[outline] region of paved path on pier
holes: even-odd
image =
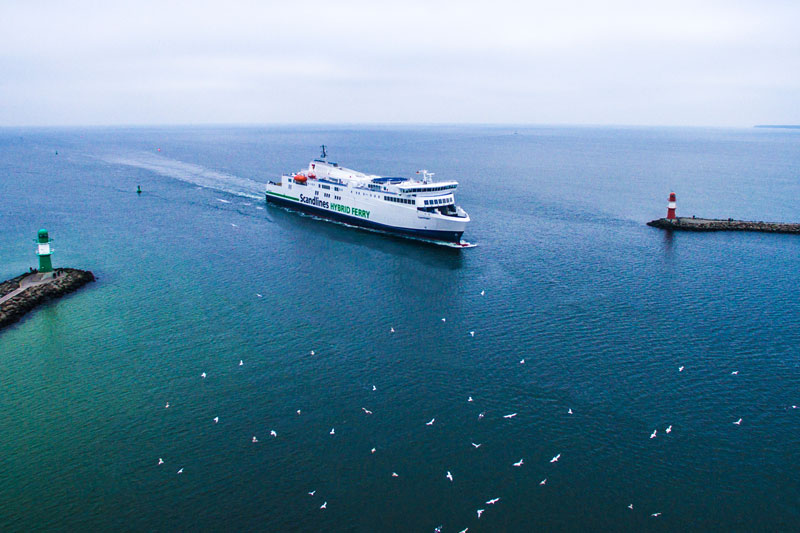
[[[800,234],[800,224],[794,223],[785,223],[754,221],[746,221],[731,219],[713,219],[697,218],[680,217],[673,219],[667,219],[663,218],[648,222],[647,225],[669,230],[708,231],[750,231],[776,233]]]
[[[38,273],[36,274],[32,274],[27,276],[20,281],[20,287],[7,294],[4,296],[0,297],[0,305],[21,293],[28,288],[52,282],[55,279],[52,273]]]

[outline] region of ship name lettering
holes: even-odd
[[[300,197],[300,202],[304,203],[319,207],[322,207],[326,209],[330,208],[328,201],[323,201],[318,198],[314,197],[307,197],[301,194]]]

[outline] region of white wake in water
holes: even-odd
[[[202,187],[217,190],[244,197],[259,199],[263,198],[264,185],[256,181],[208,169],[199,165],[184,162],[145,152],[141,152],[122,156],[109,156],[102,158],[109,163],[145,169],[159,175],[176,179]]]

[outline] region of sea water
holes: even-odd
[[[36,266],[33,240],[41,227],[53,237],[53,264],[94,271],[97,282],[34,311],[0,333],[0,525],[2,531],[65,530],[400,531],[494,531],[791,530],[800,522],[800,397],[800,237],[752,233],[667,233],[644,224],[665,215],[668,193],[677,192],[678,215],[800,222],[800,131],[767,129],[421,126],[0,129],[0,279],[8,279]],[[456,200],[473,218],[463,238],[478,247],[457,251],[338,225],[264,204],[264,183],[306,166],[324,143],[332,161],[373,174],[410,176],[422,167],[460,183]]]

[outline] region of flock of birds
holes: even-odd
[[[487,500],[475,510],[477,519],[481,519],[488,506],[496,505],[501,501],[501,497],[494,497]],[[512,468],[521,468],[526,464],[523,457],[517,461],[510,464]],[[443,476],[452,484],[456,479],[448,469]],[[562,456],[560,452],[550,459],[549,464],[558,463]],[[512,419],[517,416],[518,412],[512,412],[501,416],[505,419]],[[328,508],[328,502],[326,498],[319,506],[320,511]],[[364,407],[360,407],[365,415],[372,415],[374,412]],[[435,417],[424,423],[425,426],[433,426],[436,421]],[[658,435],[658,429],[654,429],[649,438],[654,440]],[[668,435],[672,432],[674,426],[670,425],[663,431]],[[660,517],[663,512],[652,512],[649,516],[655,518]],[[278,438],[277,430],[272,429],[269,434],[273,438]],[[257,436],[253,435],[250,441],[255,444],[260,442]],[[546,486],[548,478],[546,477],[539,482],[539,486]],[[470,442],[476,450],[481,447],[482,443]],[[306,492],[309,496],[315,497],[317,489]],[[742,425],[742,417],[732,423],[737,426]],[[219,416],[215,416],[211,419],[214,424],[219,423]],[[166,464],[160,456],[157,462],[158,466]],[[184,474],[184,466],[177,470],[176,474]],[[482,412],[477,415],[479,420],[484,418],[486,413]],[[390,477],[398,478],[399,474],[393,470]],[[574,414],[572,408],[568,408],[566,412],[569,416]],[[199,378],[206,379],[208,373],[202,372]],[[678,366],[678,372],[684,372],[685,366]],[[626,508],[633,510],[635,505],[631,502]],[[434,531],[440,533],[443,526],[437,526]],[[739,370],[734,370],[730,374],[734,376],[739,374]],[[474,402],[473,396],[469,396],[466,402]],[[331,427],[329,434],[335,435],[335,428]],[[459,533],[466,533],[470,528],[463,528]],[[475,337],[475,331],[468,331],[471,337]],[[310,350],[309,355],[316,356],[315,350]],[[377,391],[377,387],[371,384],[371,391]],[[374,455],[377,451],[374,446],[370,451]],[[395,333],[395,328],[391,327],[388,332]],[[523,357],[518,364],[526,364]],[[238,366],[244,366],[244,361],[240,360]],[[170,408],[170,403],[166,402],[164,408]],[[295,412],[299,415],[303,412],[299,409]],[[797,405],[792,405],[791,409],[797,409]],[[480,295],[485,295],[485,291],[481,290]],[[446,318],[441,318],[442,322],[446,322]],[[262,298],[261,293],[256,296]]]

